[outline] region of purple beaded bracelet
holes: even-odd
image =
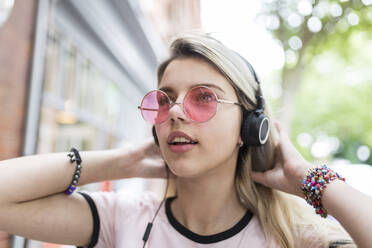
[[[82,167],[81,162],[82,164],[82,160],[80,156],[79,152],[76,148],[72,147],[67,155],[70,159],[71,164],[72,163],[76,162],[77,166],[76,167],[75,172],[73,176],[72,181],[70,185],[64,193],[68,195],[70,195],[74,192],[77,187],[81,172]]]
[[[325,165],[321,165],[323,166],[310,169],[305,177],[302,182],[302,190],[305,196],[305,199],[307,203],[315,208],[315,212],[321,216],[326,218],[328,214],[327,210],[324,208],[321,202],[322,193],[329,183],[334,180],[337,179],[344,181],[346,180],[336,172],[330,169]]]

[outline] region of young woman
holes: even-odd
[[[307,171],[315,166],[304,160],[291,143],[286,133],[271,116],[268,104],[263,100],[258,79],[248,62],[216,40],[206,35],[184,35],[173,42],[169,59],[160,65],[158,72],[158,90],[146,94],[140,107],[144,119],[153,124],[157,146],[152,139],[130,147],[107,151],[71,153],[72,161],[67,158],[65,153],[29,156],[0,162],[0,230],[34,239],[56,243],[90,247],[321,247],[362,247],[368,247],[372,242],[369,232],[372,221],[372,200],[349,186],[334,174],[320,195],[311,186],[305,193],[319,195],[313,202],[320,213],[326,210],[338,220],[348,233],[338,223],[317,216],[313,210],[300,203],[292,195],[304,197],[302,190],[303,178],[307,177],[310,185],[316,179]],[[80,185],[106,180],[135,177],[152,178],[165,178],[169,172],[173,178],[176,195],[165,200],[165,204],[151,193],[136,195],[125,193],[80,192],[67,195],[63,193],[79,169],[70,163],[79,162],[79,155],[82,160],[81,176],[75,177]],[[328,178],[330,172],[325,169],[318,172]],[[152,225],[151,233],[147,227],[150,221]]]

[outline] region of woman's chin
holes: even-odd
[[[173,162],[169,163],[168,162],[168,166],[171,171],[176,177],[183,178],[194,178],[199,176],[202,172],[200,169],[201,168],[194,165],[196,164],[192,165],[185,163]]]

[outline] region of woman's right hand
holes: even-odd
[[[161,155],[160,149],[155,143],[152,137],[141,141],[138,143],[128,143],[115,151],[118,153],[118,166],[124,165],[129,172],[130,177],[149,178],[167,178],[167,171],[166,164]],[[171,178],[172,174],[169,169],[170,176]]]

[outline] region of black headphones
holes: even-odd
[[[255,71],[250,63],[245,59],[237,53],[236,53],[246,64],[251,72],[254,78],[258,85],[258,88],[256,94],[257,106],[255,110],[249,111],[242,107],[243,114],[243,118],[240,132],[242,140],[244,144],[243,147],[250,146],[260,146],[265,144],[269,136],[270,126],[268,117],[264,113],[264,98],[263,98],[259,80]],[[159,146],[157,135],[155,130],[155,126],[153,126],[152,131],[155,143]]]
[[[256,95],[257,105],[255,110],[251,111],[246,110],[243,106],[243,119],[241,127],[241,137],[245,145],[252,146],[260,146],[266,143],[269,136],[270,126],[269,119],[264,113],[264,100],[261,89],[261,84],[253,67],[249,62],[237,53],[238,56],[246,63],[254,78],[258,85]]]

